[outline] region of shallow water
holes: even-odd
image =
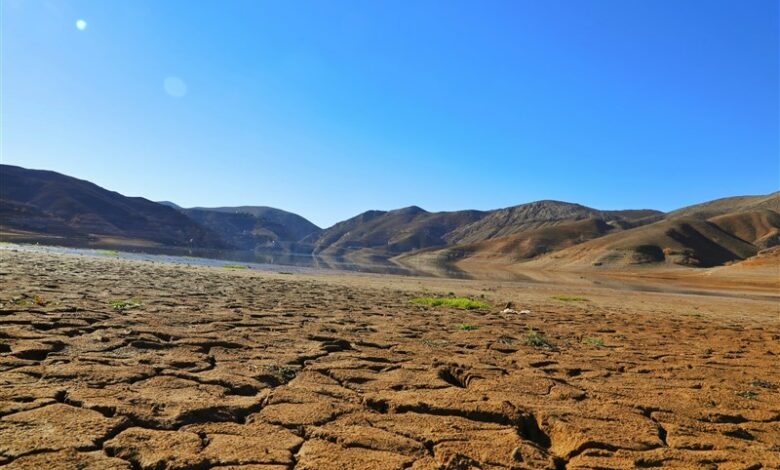
[[[143,261],[192,265],[234,267],[238,265],[251,269],[275,272],[308,272],[339,271],[405,275],[421,275],[424,274],[388,261],[383,263],[356,263],[304,254],[284,254],[269,252],[210,250],[166,249],[158,249],[146,247],[137,251],[131,249],[113,250],[32,244],[2,243],[0,250],[19,250],[44,253],[54,253],[103,257]],[[454,271],[452,277],[460,277]]]
[[[370,263],[357,263],[305,254],[285,254],[266,252],[211,250],[159,249],[145,247],[136,251],[125,251],[32,244],[0,243],[0,250],[15,250],[45,253],[56,253],[188,265],[236,267],[241,266],[245,268],[269,272],[296,273],[326,273],[353,272],[410,276],[481,280],[522,284],[540,284],[603,288],[625,291],[669,293],[764,300],[776,300],[778,296],[743,292],[734,292],[686,287],[667,282],[644,280],[628,280],[593,274],[530,270],[521,273],[497,269],[481,275],[440,266],[435,272],[400,265],[390,261]],[[175,254],[164,252],[172,250]]]

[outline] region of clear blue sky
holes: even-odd
[[[324,227],[368,209],[389,209],[415,204],[430,210],[489,209],[542,199],[568,200],[600,208],[656,208],[664,210],[729,195],[766,193],[780,189],[778,94],[778,8],[777,0],[443,1],[110,1],[2,0],[2,163],[59,171],[126,194],[176,202],[185,206],[268,205],[296,212]]]

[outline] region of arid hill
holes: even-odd
[[[667,214],[653,210],[600,210],[573,203],[545,200],[489,211],[430,212],[415,206],[389,211],[368,211],[323,230],[299,215],[264,206],[250,206],[185,209],[171,202],[157,203],[112,192],[85,181],[55,173],[4,165],[0,167],[0,226],[5,236],[58,237],[53,241],[89,245],[101,243],[252,250],[269,247],[287,253],[311,253],[320,257],[357,262],[387,262],[388,258],[416,267],[436,265],[435,272],[463,269],[470,263],[518,264],[547,269],[620,268],[628,266],[678,265],[711,268],[751,258],[764,250],[780,244],[780,192],[766,195],[724,198],[675,210]]]
[[[308,236],[318,234],[322,230],[306,219],[296,214],[269,207],[249,206],[239,207],[198,208],[180,209],[183,213],[203,226],[219,234],[223,240],[240,249],[252,250],[261,247],[274,247],[281,244],[288,248],[291,243],[298,242]]]
[[[50,171],[31,170],[9,165],[0,165],[0,227],[6,235],[10,233],[49,237],[64,237],[71,241],[80,239],[87,243],[110,240],[114,243],[221,248],[227,246],[215,233],[202,227],[181,213],[169,207],[138,197],[128,197],[102,188],[92,183]]]
[[[496,261],[512,263],[526,261],[546,253],[555,251],[595,238],[619,229],[598,218],[559,222],[555,225],[544,226],[537,228],[530,228],[521,233],[470,243],[431,249],[399,256],[399,261],[417,263],[425,259],[427,263],[451,263],[462,259],[469,258],[475,261],[488,262]]]
[[[717,200],[680,209],[669,213],[664,220],[618,234],[613,234],[572,247],[543,257],[530,264],[541,267],[569,267],[600,266],[615,267],[653,264],[658,263],[702,267],[710,267],[740,261],[757,255],[760,251],[780,244],[780,192],[763,196],[736,197]]]
[[[580,221],[595,220],[591,224],[598,224],[600,233],[641,224],[662,216],[661,212],[650,210],[628,211],[601,211],[576,204],[554,201],[538,201],[532,203],[490,211],[428,212],[418,207],[410,207],[387,212],[381,211],[370,211],[338,224],[304,241],[313,244],[315,253],[327,255],[343,255],[356,251],[369,252],[378,256],[392,256],[432,248],[455,246],[457,250],[472,250],[471,244],[495,239],[497,244],[513,242],[506,237],[517,234],[534,232],[540,241],[522,244],[525,255],[511,254],[515,258],[531,257],[569,243],[565,242],[571,234],[570,224]],[[571,236],[576,240],[582,241],[593,237],[579,232]],[[554,231],[556,226],[564,226],[560,235]],[[587,222],[581,225],[586,230]]]
[[[477,263],[495,263],[507,265],[525,262],[527,268],[572,269],[668,264],[701,267],[712,267],[739,261],[757,255],[760,251],[780,244],[780,221],[778,192],[770,195],[728,198],[679,209],[664,216],[652,211],[590,212],[591,219],[558,221],[550,210],[524,210],[525,213],[542,213],[551,220],[523,221],[505,211],[500,219],[495,212],[470,226],[475,228],[492,219],[512,220],[503,225],[494,222],[491,228],[502,227],[496,232],[482,230],[483,237],[504,231],[516,231],[511,235],[408,253],[397,258],[401,263],[418,267],[436,265],[469,271]],[[567,211],[577,205],[558,206],[559,214],[571,217],[589,213],[585,207],[574,213]],[[439,267],[431,270],[439,273]]]
[[[764,209],[780,213],[780,191],[765,195],[751,196],[742,196],[723,198],[686,207],[669,212],[666,217],[670,219],[685,217],[693,217],[701,219],[708,219],[713,217],[730,213],[761,210]]]
[[[330,256],[343,256],[350,252],[358,251],[383,256],[392,255],[434,246],[442,246],[448,243],[447,236],[455,229],[480,219],[486,214],[479,211],[435,212],[428,212],[418,207],[414,206],[391,211],[369,211],[335,225],[313,236],[307,237],[303,242],[312,244],[314,253]]]
[[[502,237],[586,219],[600,219],[607,223],[611,223],[617,226],[633,226],[647,220],[660,217],[664,214],[659,211],[649,210],[602,211],[577,204],[558,201],[544,200],[502,209],[491,211],[484,217],[473,223],[454,230],[448,237],[448,242],[455,244],[470,243]]]
[[[684,218],[673,220],[665,220],[646,226],[619,233],[612,234],[553,253],[531,263],[539,267],[596,266],[614,266],[643,265],[655,263],[665,263],[701,267],[709,267],[744,259],[757,254],[758,248],[752,244],[722,229],[712,222],[691,218]]]

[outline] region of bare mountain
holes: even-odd
[[[526,264],[530,268],[566,268],[617,267],[664,264],[710,267],[741,260],[754,256],[761,250],[780,244],[780,215],[777,211],[778,193],[767,195],[728,198],[679,209],[665,216],[657,211],[599,211],[574,204],[545,201],[494,211],[475,223],[460,228],[448,236],[450,240],[467,240],[465,242],[403,255],[398,258],[403,263],[413,265],[447,264],[463,270],[474,263]]]
[[[378,256],[394,256],[425,249],[454,247],[449,256],[476,252],[491,246],[504,253],[522,245],[522,253],[512,253],[511,258],[531,257],[564,246],[581,242],[610,231],[638,225],[663,216],[661,212],[651,210],[625,211],[601,211],[576,204],[554,201],[538,201],[532,203],[490,211],[428,212],[416,206],[390,211],[369,211],[334,226],[304,240],[312,244],[315,253],[341,255],[358,250]],[[568,227],[557,232],[554,228],[563,225]],[[527,238],[519,234],[535,233]],[[585,223],[571,225],[579,220]]]
[[[486,216],[471,224],[458,228],[448,235],[447,242],[454,244],[470,243],[502,237],[579,220],[592,219],[600,219],[606,222],[621,226],[632,226],[650,218],[663,216],[663,212],[652,210],[603,211],[576,204],[558,201],[544,200],[498,210],[490,211]]]
[[[780,245],[780,214],[777,210],[778,192],[764,196],[750,196],[721,199],[680,209],[669,213],[665,219],[658,222],[619,233],[612,234],[553,253],[532,262],[530,266],[545,267],[625,266],[655,264],[659,263],[706,267],[715,266],[746,259],[756,255],[762,250]]]
[[[303,242],[313,245],[313,253],[334,256],[341,256],[349,252],[362,251],[366,254],[381,256],[389,256],[423,248],[447,245],[447,235],[457,228],[471,223],[485,216],[484,212],[471,210],[452,212],[429,212],[415,206],[389,211],[369,211],[335,225],[319,233],[306,238]]]
[[[701,219],[708,219],[720,215],[731,213],[760,210],[765,209],[780,213],[780,192],[775,192],[767,195],[749,196],[742,196],[723,198],[685,207],[668,213],[666,218],[672,219],[684,217],[693,217]]]
[[[401,255],[398,260],[410,264],[429,263],[450,264],[465,259],[481,262],[517,263],[599,237],[619,229],[599,218],[561,221],[557,224],[533,228],[529,228],[522,232],[511,235],[474,242],[435,248]]]
[[[92,242],[110,241],[114,243],[141,244],[219,248],[227,246],[215,233],[202,227],[181,213],[169,207],[138,197],[127,197],[115,192],[104,189],[92,183],[50,171],[24,169],[16,166],[0,165],[0,228],[6,233],[77,238]]]
[[[251,250],[263,247],[277,247],[287,249],[291,249],[292,244],[298,242],[308,236],[319,233],[321,229],[306,219],[296,214],[269,207],[259,206],[241,206],[239,207],[196,208],[178,209],[195,221],[219,234],[226,241],[237,248]]]
[[[415,206],[389,211],[368,211],[323,230],[296,214],[264,206],[250,206],[184,209],[171,202],[156,203],[142,198],[127,197],[82,180],[51,172],[0,165],[0,230],[5,235],[58,237],[90,244],[101,243],[251,249],[268,247],[362,261],[394,257],[404,263],[433,262],[457,266],[474,261],[509,264],[521,263],[547,269],[671,264],[708,267],[741,261],[780,244],[780,192],[766,195],[725,198],[683,208],[666,214],[649,209],[606,211],[571,203],[546,200],[490,211],[429,212]]]

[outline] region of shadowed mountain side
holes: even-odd
[[[9,165],[0,165],[0,202],[3,214],[12,214],[1,219],[5,229],[15,231],[26,231],[45,236],[58,235],[87,238],[98,241],[103,237],[135,243],[140,242],[160,245],[222,248],[227,246],[215,233],[202,227],[176,210],[140,197],[127,197],[113,191],[109,191],[89,182],[49,171],[31,170]]]
[[[600,237],[607,233],[621,229],[609,224],[602,219],[595,218],[568,222],[562,222],[557,225],[531,229],[518,234],[477,242],[436,249],[431,249],[398,256],[399,262],[416,264],[422,262],[426,259],[449,263],[468,258],[475,261],[488,262],[513,263],[525,261],[549,252],[556,251],[589,240]]]
[[[70,227],[64,222],[55,218],[50,215],[31,205],[3,199],[0,202],[0,231],[14,233],[28,233],[32,234],[43,233],[57,237],[82,238],[84,235]]]
[[[432,248],[456,246],[454,253],[462,249],[471,250],[470,244],[543,229],[550,229],[539,232],[537,238],[529,237],[519,258],[534,256],[560,247],[557,239],[588,240],[594,227],[582,224],[583,233],[572,234],[569,228],[559,235],[555,235],[553,227],[578,221],[601,219],[601,233],[605,233],[613,228],[625,228],[651,222],[662,216],[661,212],[651,210],[601,211],[576,204],[553,201],[540,201],[509,208],[490,211],[467,211],[430,213],[416,206],[387,212],[381,211],[369,211],[346,221],[339,223],[315,236],[308,237],[303,241],[314,246],[314,253],[342,256],[355,251],[369,252],[376,256],[392,256]]]
[[[780,214],[774,211],[764,210],[732,213],[711,218],[709,220],[723,230],[741,239],[753,244],[759,249],[765,249],[780,244]]]
[[[185,214],[196,222],[220,235],[223,240],[240,249],[249,250],[260,248],[278,248],[291,249],[291,245],[307,235],[319,232],[320,229],[304,218],[281,210],[270,208],[243,208],[191,209],[179,209]]]
[[[338,256],[358,250],[382,256],[392,255],[435,246],[443,246],[447,244],[446,235],[456,228],[472,222],[484,216],[485,212],[475,211],[441,212],[431,213],[415,206],[391,211],[369,211],[335,225],[314,236],[306,237],[303,242],[312,244],[315,254]]]
[[[572,221],[598,218],[622,227],[629,227],[654,221],[663,216],[662,212],[651,210],[602,211],[577,204],[557,201],[544,200],[489,212],[486,216],[471,224],[460,227],[447,236],[447,241],[452,244],[471,243],[506,236]]]
[[[744,259],[754,255],[760,250],[752,244],[725,231],[714,223],[692,218],[684,218],[672,220],[666,220],[649,225],[595,239],[545,256],[528,263],[530,267],[559,268],[572,267],[605,266],[621,267],[657,263],[670,263],[689,266],[708,267]]]
[[[619,268],[642,265],[682,265],[696,267],[712,267],[751,258],[761,250],[780,244],[780,214],[769,209],[776,201],[776,194],[730,198],[681,209],[676,214],[700,214],[696,217],[679,217],[663,218],[652,211],[613,211],[605,213],[613,220],[599,218],[571,221],[555,221],[556,214],[576,217],[584,213],[600,213],[582,206],[545,201],[494,212],[471,226],[485,226],[500,213],[503,218],[512,217],[517,226],[504,224],[502,230],[515,230],[526,226],[525,231],[509,236],[404,254],[395,258],[398,262],[426,271],[458,269],[468,272],[484,269],[492,264],[497,267],[515,265],[522,270],[542,268],[547,269]],[[715,212],[721,214],[703,221],[700,215]],[[538,213],[554,219],[549,221],[538,220]],[[743,212],[743,207],[765,207]],[[536,225],[542,228],[527,229]],[[493,223],[494,228],[503,224]]]
[[[230,214],[248,214],[257,219],[259,224],[264,228],[271,231],[277,235],[278,239],[286,241],[299,241],[310,235],[318,233],[323,230],[300,215],[272,207],[262,206],[238,206],[236,207],[216,207],[212,208],[202,207],[197,207],[184,210],[197,210]]]

